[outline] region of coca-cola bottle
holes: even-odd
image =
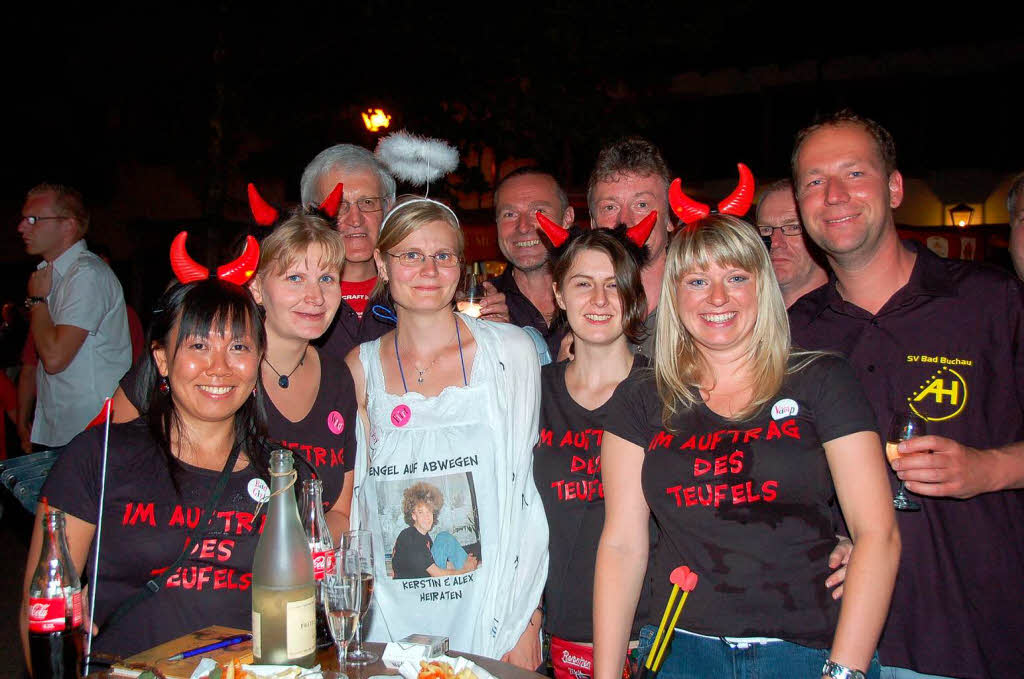
[[[303,480],[302,517],[303,527],[307,537],[312,559],[317,592],[316,611],[317,648],[327,648],[333,645],[333,641],[328,624],[322,596],[322,581],[326,574],[333,572],[333,541],[324,516],[322,500],[322,481],[318,479]]]
[[[81,584],[69,554],[65,536],[65,514],[59,510],[49,509],[42,520],[44,530],[40,558],[29,587],[29,645],[33,679],[69,679],[80,676],[81,635],[83,618]]]

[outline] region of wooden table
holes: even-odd
[[[449,650],[448,655],[465,657],[482,667],[499,679],[540,679],[544,676],[507,663],[471,654]],[[375,675],[398,675],[398,671],[385,666],[379,659],[377,662],[364,666],[347,665],[344,670],[350,679],[368,679]],[[317,651],[322,670],[338,670],[338,659],[336,650],[332,648]],[[366,642],[364,646],[379,656],[383,653],[385,645],[381,643]]]
[[[498,679],[547,679],[542,675],[528,671],[507,663],[471,654],[454,651],[449,651],[448,655],[465,657],[484,668]],[[399,675],[398,671],[385,666],[383,662],[379,660],[377,662],[364,666],[347,665],[344,671],[350,679],[369,679],[376,675]],[[338,671],[338,658],[336,649],[332,647],[317,651],[318,660],[323,670]],[[381,643],[366,642],[364,646],[379,656],[383,653],[385,645]],[[101,679],[111,676],[109,671],[90,673],[89,679]]]

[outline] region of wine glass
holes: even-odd
[[[360,624],[365,618],[371,602],[374,584],[374,566],[373,541],[371,532],[367,530],[354,530],[342,534],[342,545],[352,550],[357,556],[359,567],[361,583],[361,595]],[[372,663],[378,660],[379,656],[363,647],[361,624],[356,627],[356,648],[347,656],[350,664],[360,665]]]
[[[914,437],[921,436],[926,433],[925,421],[919,416],[905,412],[897,412],[891,418],[885,447],[886,455],[890,463],[900,457],[897,447],[899,443]],[[897,493],[893,500],[894,509],[901,511],[917,511],[921,509],[921,505],[907,496],[905,490],[905,483],[901,480],[899,484]]]
[[[466,268],[456,294],[456,307],[458,311],[472,317],[480,317],[480,300],[485,295],[477,269],[477,265],[473,264]]]
[[[333,550],[334,566],[333,572],[326,574],[322,583],[323,602],[329,628],[338,650],[339,670],[345,669],[347,648],[359,624],[361,595],[362,591],[359,560],[355,551],[344,546]]]

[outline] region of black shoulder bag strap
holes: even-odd
[[[208,517],[204,525],[198,525],[188,534],[185,546],[175,561],[160,575],[146,582],[143,588],[123,601],[107,619],[103,624],[100,633],[108,629],[134,607],[163,589],[178,567],[185,559],[196,543],[196,538],[208,530],[213,520],[213,511],[227,484],[240,453],[240,447],[235,446],[229,456],[218,478],[212,493],[203,509],[202,516]],[[94,588],[96,583],[91,583]]]

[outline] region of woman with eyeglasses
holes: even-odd
[[[374,535],[375,589],[368,638],[375,641],[398,640],[411,633],[447,635],[452,648],[508,661],[532,670],[540,664],[540,600],[547,568],[547,532],[543,509],[531,475],[532,448],[538,434],[539,364],[533,342],[521,328],[469,318],[452,310],[462,268],[464,241],[457,217],[446,205],[424,198],[407,198],[400,201],[383,222],[375,256],[379,273],[378,292],[385,292],[397,323],[395,330],[350,352],[347,361],[355,382],[360,416],[364,426],[359,432],[353,522]],[[445,500],[435,520],[425,521],[416,545],[399,537],[409,526],[401,507],[408,490],[429,482]],[[445,568],[433,567],[420,557],[453,537],[458,543],[445,550],[460,557],[443,560]],[[409,578],[405,564],[418,561],[424,576]]]

